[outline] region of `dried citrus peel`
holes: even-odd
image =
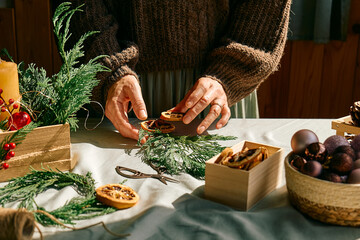
[[[245,170],[249,170],[253,168],[257,165],[259,164],[269,156],[268,150],[264,147],[258,147],[260,148],[250,149],[246,148],[239,152],[234,154],[228,149],[230,148],[225,148],[221,154],[220,155],[216,162],[230,167],[237,168]]]
[[[173,124],[169,123],[166,122],[160,119],[156,119],[158,120],[150,120],[142,122],[141,123],[141,127],[145,130],[150,132],[154,132],[157,130],[159,130],[164,133],[169,133],[174,131],[175,130],[175,126]]]
[[[137,203],[139,199],[139,195],[131,188],[127,186],[119,184],[107,184],[96,189],[96,198],[102,203],[106,205],[114,207],[118,209],[122,209],[129,208],[133,206]]]
[[[160,118],[167,121],[182,121],[182,119],[184,115],[183,113],[172,112],[170,111],[164,111],[166,112],[162,112]]]

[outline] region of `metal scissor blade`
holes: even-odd
[[[147,178],[151,176],[149,174],[145,174],[139,171],[132,169],[124,167],[118,166],[115,169],[118,174],[125,177],[130,178],[136,178],[134,179],[141,178]],[[131,174],[124,173],[124,171],[126,172],[130,172]]]
[[[162,176],[164,179],[170,182],[177,183],[181,182],[177,180],[166,176]]]

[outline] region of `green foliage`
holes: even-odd
[[[91,175],[91,173],[87,173],[86,176],[68,172],[66,173],[59,171],[48,170],[40,171],[33,169],[31,172],[23,177],[14,178],[4,187],[0,189],[0,205],[4,206],[5,204],[13,202],[19,202],[19,208],[25,208],[30,211],[37,210],[37,209],[46,211],[46,210],[38,206],[35,201],[35,197],[49,189],[54,189],[59,190],[69,186],[73,187],[80,196],[72,199],[62,207],[48,212],[62,222],[66,224],[74,224],[73,220],[78,220],[87,219],[106,214],[111,213],[116,211],[116,209],[111,207],[106,206],[97,201],[95,197],[95,185],[94,180]],[[46,216],[40,213],[35,213],[36,220],[43,225],[52,225],[56,224],[55,222]]]
[[[4,150],[3,148],[4,144],[9,143],[11,142],[16,144],[17,145],[21,144],[22,142],[25,138],[28,133],[38,126],[36,123],[32,122],[31,123],[16,131],[11,135],[9,135],[3,139],[3,140],[0,144],[0,162],[4,159],[8,151]],[[1,126],[1,122],[0,124]]]
[[[185,172],[197,178],[202,179],[205,177],[205,161],[209,159],[222,151],[225,148],[215,141],[224,140],[233,140],[237,138],[232,136],[210,135],[184,136],[175,136],[170,134],[162,133],[159,131],[153,133],[140,129],[139,139],[138,143],[141,147],[137,154],[142,156],[141,157],[144,162],[149,161],[158,167],[161,166],[166,168],[169,174],[178,174],[182,172]],[[142,145],[141,146],[140,141],[144,136],[148,136],[147,142]]]
[[[96,73],[108,70],[96,60],[105,56],[99,56],[89,61],[88,63],[79,65],[79,59],[84,56],[83,44],[86,39],[97,32],[93,31],[84,34],[70,50],[65,50],[65,45],[71,35],[69,31],[70,22],[72,15],[81,10],[82,5],[74,9],[70,9],[71,2],[64,2],[56,10],[53,17],[54,31],[56,37],[58,41],[58,49],[62,58],[63,64],[59,72],[51,77],[47,77],[46,71],[41,68],[37,68],[34,64],[30,64],[26,70],[23,64],[19,64],[20,86],[20,91],[22,94],[22,102],[27,108],[32,110],[37,115],[36,120],[42,126],[58,124],[69,123],[72,130],[74,130],[78,127],[77,123],[78,121],[75,114],[83,105],[89,103],[92,89],[99,83],[96,77]]]

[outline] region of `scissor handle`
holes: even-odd
[[[142,178],[151,177],[149,176],[148,175],[133,169],[128,168],[119,166],[118,165],[115,169],[118,174],[125,177],[130,178]],[[133,174],[127,174],[122,171],[126,171],[131,173]]]

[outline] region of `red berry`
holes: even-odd
[[[5,157],[5,160],[9,160],[11,157],[11,155],[10,157],[8,153]]]
[[[19,108],[19,105],[15,103],[14,105],[13,103],[13,108],[15,109]]]
[[[7,163],[3,163],[2,165],[3,169],[8,169],[9,168],[9,164]]]
[[[9,99],[8,102],[9,100],[9,104],[13,104],[14,103],[14,99]]]
[[[3,149],[7,151],[10,149],[10,145],[8,144],[4,144]]]
[[[0,87],[0,95],[3,91]]]
[[[1,98],[0,100],[0,104],[1,106],[4,102]]]
[[[6,110],[5,106],[2,106],[1,108],[1,112],[5,112]]]
[[[9,147],[10,149],[14,149],[16,146],[16,144],[14,143],[9,143]]]
[[[14,151],[10,151],[6,154],[10,156],[10,157],[14,157],[15,156],[15,152]]]
[[[29,124],[31,121],[31,119],[28,113],[24,112],[16,112],[18,113],[14,113],[9,119],[10,130],[18,130]]]

